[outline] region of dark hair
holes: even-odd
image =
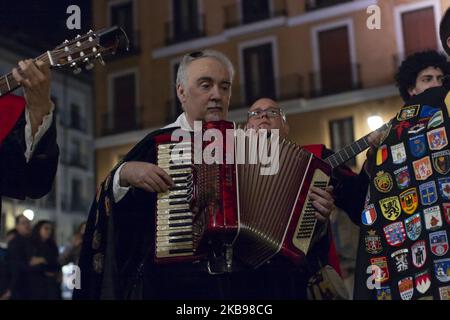
[[[29,221],[29,220],[25,215],[21,214],[15,217],[15,225],[18,225],[20,221],[20,220],[22,217]]]
[[[52,227],[52,232],[49,239],[46,242],[53,247],[53,246],[57,248],[57,247],[55,239],[54,225],[52,221],[46,220],[39,220],[33,228],[31,236],[31,239],[33,243],[42,243],[40,232],[41,228],[46,224],[50,224]]]
[[[8,231],[7,230],[6,237],[7,237],[11,235],[15,235],[14,236],[18,234],[16,233],[18,233],[16,229],[12,229]]]
[[[436,51],[430,50],[431,51],[426,51],[415,53],[409,56],[404,60],[399,68],[397,73],[395,77],[396,83],[399,89],[400,94],[404,101],[410,100],[410,95],[408,90],[412,88],[416,85],[416,81],[419,73],[425,69],[429,67],[439,68],[443,73],[444,75],[448,74],[449,67],[445,55],[441,54]]]
[[[448,55],[450,56],[450,49],[448,45],[447,44],[447,40],[450,36],[450,8],[448,9],[447,9],[441,21],[440,26],[440,39],[443,47],[447,54]]]

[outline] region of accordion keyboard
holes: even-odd
[[[164,193],[159,193],[157,201],[156,236],[156,251],[155,253],[157,258],[166,258],[193,255],[195,247],[195,242],[193,238],[193,222],[194,216],[191,208],[191,204],[193,197],[193,177],[192,154],[192,147],[191,143],[169,143],[158,145],[158,166],[167,172],[174,182],[174,186]],[[175,145],[177,148],[175,153],[174,151]]]

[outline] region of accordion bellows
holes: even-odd
[[[169,192],[158,195],[156,217],[155,262],[160,263],[197,259],[207,253],[209,243],[219,241],[225,245],[233,247],[234,256],[249,266],[256,268],[280,252],[296,263],[301,263],[313,243],[317,230],[317,222],[314,209],[308,195],[311,186],[325,188],[328,184],[331,173],[331,166],[291,142],[266,139],[261,143],[262,136],[257,134],[247,134],[244,140],[225,134],[225,129],[234,130],[234,123],[224,121],[204,123],[203,131],[213,128],[223,132],[224,140],[223,152],[224,162],[220,164],[193,164],[193,144],[183,142],[183,153],[176,158],[169,154],[178,143],[169,140],[170,134],[156,139],[158,148],[158,165],[166,171],[174,179],[175,185]],[[230,150],[225,150],[225,144],[234,138],[234,163],[224,163]],[[259,160],[259,154],[279,155],[273,158],[278,162],[276,166]],[[173,161],[182,158],[191,160],[180,165]],[[204,142],[203,149],[209,144]]]

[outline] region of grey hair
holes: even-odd
[[[218,51],[209,49],[199,51],[190,53],[185,55],[182,59],[178,68],[176,82],[176,86],[180,85],[183,87],[185,87],[187,83],[187,73],[186,75],[187,68],[191,62],[203,58],[212,58],[217,60],[223,64],[228,70],[230,77],[230,81],[232,82],[234,74],[234,67],[229,58],[222,53]]]

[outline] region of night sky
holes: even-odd
[[[38,49],[50,49],[60,44],[63,40],[72,38],[78,34],[83,34],[92,28],[91,17],[91,0],[0,0],[0,34],[15,38],[20,41],[27,42],[23,44],[32,46]],[[81,30],[68,30],[66,26],[66,21],[70,15],[66,13],[67,7],[71,5],[78,5],[81,10]]]

